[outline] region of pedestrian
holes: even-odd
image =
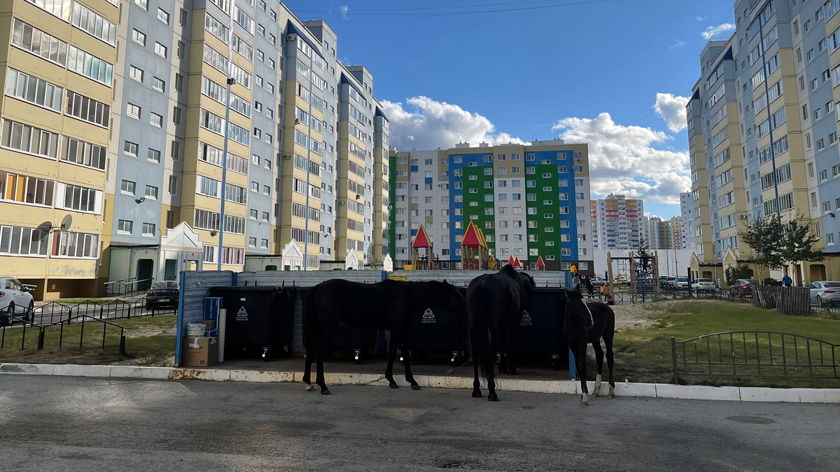
[[[604,302],[608,301],[610,297],[610,293],[609,284],[605,282],[605,283],[602,288],[601,292],[604,298]]]
[[[782,280],[784,286],[786,287],[790,287],[792,284],[792,280],[786,272]]]
[[[588,293],[588,297],[591,298],[594,296],[594,289],[591,278],[592,277],[586,276],[585,281],[585,285]]]

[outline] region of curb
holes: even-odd
[[[303,372],[290,372],[152,367],[68,365],[0,363],[0,374],[142,379],[149,380],[194,380],[255,383],[302,382]],[[685,386],[669,384],[639,383],[616,383],[615,395],[629,397],[758,402],[840,404],[840,389],[830,389],[737,387]],[[501,391],[511,391],[535,393],[580,394],[580,384],[576,381],[525,380],[504,378],[496,378],[497,388]],[[385,386],[389,384],[381,374],[325,373],[325,379],[328,385],[362,385]],[[416,375],[416,380],[422,388],[472,389],[473,379],[464,377]],[[587,382],[590,392],[594,387],[594,382]],[[602,386],[602,395],[608,387],[605,381]]]

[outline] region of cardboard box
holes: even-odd
[[[208,331],[213,331],[215,327],[215,321],[213,320],[203,320],[202,322],[205,326],[205,330]]]
[[[187,367],[209,367],[217,364],[218,352],[218,338],[204,337],[200,338],[185,338],[183,342],[182,362],[182,366]]]

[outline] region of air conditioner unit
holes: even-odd
[[[747,215],[739,215],[739,219],[747,219]]]
[[[283,155],[283,159],[287,160],[292,158],[291,157],[290,155],[289,155]]]
[[[338,203],[340,205],[344,205],[345,202],[343,200],[339,200]]]
[[[300,124],[299,118],[298,120],[296,117],[295,121],[295,125]]]
[[[297,37],[297,35],[295,34],[290,34],[286,36],[286,41],[291,42],[295,41]]]

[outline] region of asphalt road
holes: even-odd
[[[342,470],[437,470],[446,468],[480,470],[835,470],[840,462],[840,409],[835,405],[763,404],[619,398],[592,400],[589,407],[580,407],[576,396],[501,392],[501,403],[471,398],[468,390],[421,390],[334,386],[332,397],[304,391],[300,384],[267,384],[113,380],[3,375],[0,380],[0,469],[7,471],[47,470],[74,471],[111,470],[163,471]]]

